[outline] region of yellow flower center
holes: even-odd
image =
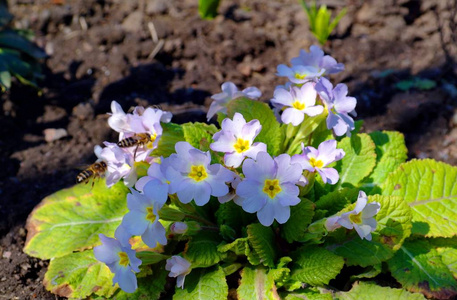
[[[120,265],[126,267],[128,264],[129,266],[129,260],[128,256],[126,252],[119,252],[118,254],[120,259],[119,262]]]
[[[269,180],[271,179],[266,179],[264,185],[263,192],[265,192],[269,197],[273,199],[278,193],[282,190],[279,184],[279,180],[277,179]]]
[[[305,109],[306,105],[298,100],[294,100],[296,101],[292,104],[292,107],[298,110],[302,110]]]
[[[204,166],[202,165],[197,166],[193,165],[191,167],[191,171],[188,176],[198,182],[203,180],[207,178],[208,176],[208,175]]]
[[[322,168],[324,164],[322,160],[316,160],[316,159],[312,157],[309,161],[312,167],[315,168]]]
[[[155,133],[150,135],[150,140],[146,145],[147,148],[149,149],[153,149],[153,145],[156,138],[157,138],[157,134]]]
[[[354,214],[356,215],[352,214],[349,217],[349,218],[351,222],[356,224],[360,224],[362,223],[361,212],[358,214]]]
[[[146,219],[152,223],[155,221],[156,217],[156,216],[153,211],[153,207],[147,207],[146,210],[147,212]]]
[[[296,79],[302,80],[306,78],[306,74],[302,74],[296,73],[295,76]]]
[[[245,151],[249,150],[250,146],[250,144],[248,140],[245,140],[239,137],[234,145],[235,150],[239,153],[245,152]]]

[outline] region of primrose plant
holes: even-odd
[[[225,299],[229,296],[238,299],[375,299],[377,294],[404,299],[424,299],[424,295],[438,299],[448,299],[457,296],[456,270],[453,266],[457,256],[456,222],[457,192],[457,168],[431,160],[413,160],[406,163],[407,153],[403,136],[396,132],[359,133],[361,122],[354,122],[356,98],[349,96],[346,84],[334,84],[325,76],[343,71],[345,67],[313,45],[309,52],[303,51],[287,65],[278,65],[278,76],[287,78],[287,83],[276,88],[269,105],[257,100],[262,95],[257,88],[251,87],[241,91],[231,82],[222,83],[222,92],[214,95],[207,119],[217,116],[220,127],[204,123],[173,124],[170,113],[154,108],[136,107],[132,113],[127,113],[113,100],[108,124],[119,133],[119,141],[94,147],[98,160],[78,177],[79,181],[94,184],[80,184],[47,197],[29,216],[25,253],[42,259],[51,259],[44,281],[46,288],[56,294],[70,298],[157,299],[165,297],[176,299]],[[377,286],[377,276],[383,276],[383,286]],[[349,292],[339,290],[348,285],[353,287]]]

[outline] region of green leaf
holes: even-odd
[[[192,238],[188,243],[185,252],[184,258],[191,262],[193,268],[201,267],[205,268],[217,264],[221,259],[220,253],[218,252],[217,247],[221,240],[220,236],[216,233],[212,232],[205,232],[203,231],[192,237]]]
[[[185,140],[190,143],[194,147],[203,151],[209,151],[209,146],[212,141],[212,137],[218,130],[215,125],[211,124],[199,123],[184,123],[182,127]]]
[[[376,202],[380,203],[381,209],[375,217],[377,221],[377,226],[376,231],[372,233],[372,241],[363,240],[356,234],[354,229],[351,232],[353,238],[349,239],[345,238],[339,243],[327,248],[340,256],[346,257],[348,265],[359,265],[363,267],[383,262],[392,257],[395,251],[397,251],[404,241],[411,233],[411,210],[403,199],[398,197],[374,195],[368,197],[369,202]]]
[[[247,266],[241,271],[241,278],[239,287],[237,289],[237,295],[239,300],[263,299],[267,300],[271,300],[280,299],[279,295],[277,294],[276,289],[274,278],[269,274],[265,268],[259,267],[255,268]]]
[[[419,234],[428,237],[451,237],[456,235],[457,231],[457,168],[444,163],[435,161],[430,159],[424,160],[413,160],[403,164],[393,173],[389,176],[383,186],[383,194],[403,197],[412,210],[413,234]]]
[[[160,156],[167,157],[174,153],[175,153],[175,144],[180,141],[184,141],[184,135],[182,126],[177,124],[171,123],[161,123],[163,131],[162,135],[158,143],[158,147],[152,151],[152,155],[156,156]]]
[[[136,256],[142,261],[142,265],[148,265],[155,264],[159,262],[169,258],[169,256],[168,255],[164,255],[156,252],[148,251],[144,251],[140,252],[137,252]]]
[[[196,269],[192,270],[190,274],[186,276],[184,289],[178,288],[177,287],[173,299],[178,300],[227,300],[228,292],[228,287],[222,267],[212,267],[214,268]]]
[[[47,271],[44,278],[43,283],[47,290],[62,297],[73,298],[85,298],[95,292],[98,296],[110,297],[118,288],[118,286],[112,287],[112,280],[114,275],[105,264],[96,260],[91,249],[86,251],[73,253],[51,260]]]
[[[241,231],[249,224],[254,222],[257,218],[255,214],[250,214],[245,212],[242,207],[236,204],[232,201],[230,201],[220,205],[218,209],[215,214],[217,219],[217,224],[221,226],[226,225],[233,229],[239,234],[241,234]]]
[[[285,300],[330,300],[334,299],[330,290],[326,293],[322,293],[318,290],[315,288],[307,288],[305,289],[300,289],[286,294],[288,295],[282,298]]]
[[[230,251],[234,252],[237,255],[245,255],[247,247],[248,248],[249,248],[248,239],[246,238],[239,238],[237,239],[231,243],[227,244],[223,244],[219,245],[217,249],[218,249],[219,252],[224,253]]]
[[[447,238],[437,238],[429,240],[432,246],[436,248],[437,251],[441,257],[443,262],[448,268],[456,279],[457,277],[457,240],[455,237],[451,239]]]
[[[277,250],[275,246],[275,237],[271,227],[266,227],[258,223],[254,223],[247,227],[248,240],[255,253],[259,256],[263,265],[270,267],[274,267],[277,254]]]
[[[351,276],[351,281],[355,281],[357,279],[369,278],[373,278],[381,274],[382,270],[382,265],[380,262],[379,264],[375,264],[366,268],[365,268],[364,272],[360,273],[356,275]]]
[[[272,155],[277,155],[282,145],[283,135],[280,125],[276,119],[273,112],[266,103],[245,98],[239,98],[229,102],[228,107],[228,116],[232,119],[236,112],[242,114],[247,122],[255,119],[259,120],[260,124],[262,125],[262,129],[254,141],[257,142],[262,142],[266,144],[268,153]]]
[[[436,81],[435,81],[428,79],[423,79],[417,78],[415,81],[415,87],[419,89],[420,90],[429,90],[435,88],[437,85]]]
[[[116,229],[127,212],[126,199],[128,188],[121,182],[108,189],[104,180],[98,180],[92,189],[90,185],[79,184],[73,187],[59,191],[45,198],[32,212],[27,220],[26,227],[28,232],[24,252],[32,256],[44,259],[48,259],[65,255],[77,250],[83,250],[99,244],[98,234],[102,233],[108,236],[113,236]]]
[[[392,275],[396,279],[408,290],[414,292],[421,292],[429,298],[445,299],[449,299],[457,295],[457,283],[449,269],[443,262],[442,258],[437,251],[431,247],[428,241],[424,240],[415,240],[413,241],[406,241],[392,259],[387,262]]]
[[[133,293],[127,293],[121,290],[112,297],[113,300],[157,300],[161,299],[160,295],[164,292],[169,272],[165,270],[165,263],[160,263],[152,266],[152,274],[145,277],[138,278],[138,289]]]
[[[338,299],[345,300],[357,300],[361,299],[366,300],[379,300],[382,294],[382,299],[397,300],[425,300],[425,298],[422,294],[412,293],[405,290],[387,287],[382,287],[370,282],[357,282],[352,288],[349,292],[339,292],[335,295]]]
[[[372,190],[375,186],[379,186],[386,180],[387,176],[391,173],[402,163],[406,161],[408,151],[405,145],[404,137],[402,133],[390,131],[383,131],[381,132],[377,131],[369,134],[376,146],[376,166],[371,174],[367,177],[363,186],[365,189]]]
[[[0,48],[10,48],[15,50],[20,51],[36,59],[41,59],[47,56],[45,52],[34,44],[14,31],[9,29],[0,32]]]
[[[366,134],[351,135],[353,136],[351,138],[347,137],[340,141],[337,148],[343,149],[345,151],[345,155],[341,160],[337,162],[335,167],[339,173],[340,177],[338,183],[334,186],[334,190],[344,187],[357,187],[362,180],[371,173],[376,163],[375,145],[370,137]]]
[[[320,286],[328,284],[330,280],[335,278],[340,272],[344,265],[344,259],[323,248],[305,246],[297,250],[298,257],[294,261],[294,267],[292,267],[292,271],[291,278],[315,286]]]
[[[216,17],[217,15],[217,10],[220,3],[220,0],[199,0],[199,6],[198,8],[200,16],[203,19],[212,19]]]
[[[281,233],[284,238],[290,243],[301,240],[308,226],[311,222],[314,214],[314,204],[307,199],[302,199],[298,205],[291,207],[291,214],[289,219],[282,227]]]
[[[352,188],[343,188],[338,190],[337,190],[320,197],[316,202],[316,209],[324,210],[327,211],[326,215],[329,216],[333,215],[345,208],[347,205],[352,203],[356,201],[358,196],[359,190]]]
[[[407,91],[413,88],[415,84],[413,80],[404,80],[395,84],[396,88],[402,91]]]

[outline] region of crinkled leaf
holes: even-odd
[[[302,239],[305,232],[313,217],[314,213],[314,204],[310,201],[306,199],[302,199],[298,205],[291,207],[291,214],[289,219],[282,227],[281,233],[284,238],[290,243],[294,241],[298,241]]]
[[[247,266],[241,271],[241,278],[239,287],[237,289],[237,295],[239,300],[263,299],[270,300],[281,299],[277,293],[274,278],[265,268],[259,267],[256,268]]]
[[[227,300],[228,292],[228,288],[224,273],[221,267],[217,267],[200,269],[194,269],[190,274],[186,276],[184,289],[178,288],[177,287],[173,299],[178,300]]]
[[[427,237],[451,237],[456,235],[457,231],[457,168],[444,163],[435,161],[430,159],[424,160],[413,160],[403,164],[393,173],[389,176],[383,186],[383,195],[402,196],[412,209],[413,234],[425,235]]]
[[[437,251],[437,250],[431,247],[428,241],[424,240],[416,240],[412,241],[406,241],[396,253],[394,257],[387,262],[392,275],[396,279],[408,290],[414,292],[421,292],[430,298],[443,299],[448,299],[457,296],[457,282]]]
[[[244,255],[246,252],[246,248],[249,248],[248,239],[246,238],[239,238],[232,242],[233,243],[225,244],[225,243],[218,246],[218,251],[224,253],[230,251],[234,252],[237,255]]]
[[[376,166],[373,171],[364,181],[364,189],[371,192],[377,186],[383,184],[389,174],[393,172],[400,164],[406,161],[408,151],[406,147],[403,134],[399,132],[387,131],[383,131],[381,132],[377,131],[369,134],[375,144],[376,158]],[[373,191],[377,192],[377,190]]]
[[[325,215],[330,216],[335,214],[343,209],[348,205],[356,201],[358,196],[359,190],[352,188],[344,188],[331,192],[319,198],[316,202],[316,209],[324,210],[328,212]]]
[[[28,232],[24,252],[30,255],[43,259],[48,259],[65,255],[77,250],[90,248],[99,243],[98,233],[102,233],[108,236],[113,236],[116,229],[127,212],[126,199],[128,188],[121,182],[107,189],[104,180],[97,180],[93,188],[88,184],[80,184],[73,187],[59,191],[45,198],[32,212],[27,220],[26,227]]]
[[[275,237],[271,227],[266,227],[258,223],[256,223],[248,226],[247,228],[248,240],[253,250],[260,258],[263,265],[270,267],[274,267],[277,255],[277,250],[275,246]]]
[[[112,280],[114,275],[105,264],[96,260],[91,249],[86,251],[73,253],[51,260],[47,271],[44,278],[43,283],[47,290],[62,297],[81,299],[85,298],[94,293],[100,296],[109,297],[118,289],[118,286],[112,286]]]
[[[217,247],[221,241],[220,237],[217,233],[211,232],[205,232],[203,231],[192,237],[188,244],[187,244],[184,256],[187,260],[191,262],[193,267],[208,267],[218,263],[221,259],[220,253],[218,252]]]
[[[334,190],[344,187],[357,187],[362,180],[371,173],[376,163],[375,145],[371,138],[366,134],[358,134],[350,136],[352,138],[347,137],[338,142],[337,148],[345,150],[345,155],[341,160],[337,162],[335,168],[338,172],[340,177],[338,183],[334,186]]]
[[[392,257],[395,251],[399,249],[405,239],[411,235],[411,210],[403,199],[399,197],[375,195],[368,197],[369,202],[376,202],[380,203],[381,209],[375,217],[377,221],[377,226],[376,231],[372,233],[372,241],[363,240],[356,234],[355,230],[349,231],[352,238],[345,238],[340,242],[327,248],[339,255],[345,257],[348,265],[359,265],[363,267],[383,262]]]
[[[344,265],[344,259],[323,248],[306,246],[297,250],[297,256],[294,260],[294,265],[291,270],[292,270],[291,278],[315,286],[321,286],[329,283],[330,280],[335,278],[340,272]]]
[[[194,147],[203,151],[209,151],[209,146],[212,141],[212,137],[218,130],[216,126],[212,124],[200,123],[184,123],[182,127],[185,140],[191,144]]]
[[[456,237],[452,238],[437,238],[429,240],[432,246],[436,248],[437,252],[441,255],[443,263],[446,265],[456,279],[457,279],[457,238]]]
[[[287,266],[291,261],[292,263],[292,258],[288,257],[289,256],[285,256],[280,258],[278,264],[275,269],[271,269],[269,270],[269,274],[273,277],[275,281],[277,286],[280,287],[286,284],[290,277],[290,272],[292,271]]]
[[[158,147],[151,152],[155,156],[160,156],[167,157],[174,153],[175,153],[175,144],[180,141],[184,141],[184,135],[182,126],[177,124],[171,123],[161,123],[162,128],[163,130],[162,135],[158,143]]]
[[[285,297],[283,295],[283,300],[330,300],[334,299],[331,292],[329,291],[326,293],[321,293],[318,289],[314,288],[307,288],[305,289],[301,289],[293,291],[294,292],[287,293]]]
[[[283,134],[279,124],[273,112],[266,103],[245,98],[240,98],[231,101],[228,105],[228,115],[231,119],[236,112],[241,113],[247,122],[248,122],[254,119],[258,119],[263,128],[254,141],[257,142],[262,142],[266,144],[268,153],[272,155],[277,155],[280,150],[283,139]]]
[[[249,224],[256,220],[256,215],[247,213],[242,209],[242,207],[236,204],[232,201],[221,204],[215,214],[216,216],[218,226],[219,225],[227,225],[238,233],[239,233]]]
[[[382,271],[382,265],[380,262],[379,264],[375,264],[366,268],[365,268],[364,272],[361,273],[356,275],[351,276],[351,281],[355,281],[357,279],[369,278],[373,278],[380,274]]]
[[[411,293],[405,290],[387,287],[382,287],[370,282],[359,282],[354,284],[353,288],[348,292],[339,292],[335,295],[339,298],[337,299],[348,300],[357,300],[361,299],[366,300],[379,300],[382,295],[382,299],[397,300],[425,300],[425,297],[421,294],[415,293]]]

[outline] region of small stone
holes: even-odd
[[[26,236],[26,232],[24,228],[20,228],[18,234],[20,234],[18,235],[22,237]]]
[[[91,104],[86,102],[87,103],[80,103],[76,106],[74,107],[72,111],[72,115],[76,117],[81,120],[83,120],[92,119],[94,116],[94,110]]]
[[[148,0],[146,6],[146,13],[149,15],[158,14],[162,14],[166,12],[168,8],[169,4],[167,0]]]
[[[3,253],[2,257],[8,259],[10,259],[12,253],[10,251],[7,251],[3,252]]]
[[[122,27],[127,31],[130,32],[138,32],[140,31],[142,27],[143,17],[143,12],[141,11],[134,11],[126,17],[122,23]]]
[[[62,128],[57,129],[51,128],[47,129],[46,128],[43,132],[45,137],[45,140],[48,142],[52,142],[56,140],[58,140],[64,137],[68,136],[68,134],[66,130]]]

